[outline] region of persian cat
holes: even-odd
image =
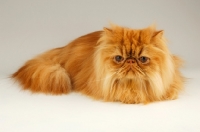
[[[40,92],[48,94],[55,94],[55,95],[68,93],[72,91],[80,92],[96,99],[107,101],[117,101],[125,103],[147,103],[155,101],[168,100],[172,100],[177,98],[178,94],[183,87],[184,78],[179,71],[181,64],[181,60],[177,57],[171,54],[167,47],[165,39],[162,30],[158,31],[153,26],[143,29],[132,29],[115,25],[111,25],[109,28],[105,28],[101,31],[96,31],[80,37],[71,42],[66,46],[50,50],[28,61],[16,72],[11,76],[22,85],[23,89],[32,91],[33,92]]]

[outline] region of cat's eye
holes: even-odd
[[[149,62],[150,59],[147,57],[143,56],[139,58],[139,61],[144,64],[150,63]]]
[[[122,56],[118,55],[117,54],[114,58],[115,61],[118,62],[118,63],[123,61],[124,59]]]

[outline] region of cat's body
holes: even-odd
[[[106,28],[104,30],[91,33],[76,39],[64,47],[51,50],[36,57],[29,61],[12,76],[14,78],[20,82],[24,89],[29,89],[33,92],[40,92],[54,94],[68,93],[71,91],[78,91],[97,99],[101,99],[107,101],[120,101],[126,103],[145,103],[162,100],[173,99],[177,98],[179,92],[183,86],[183,78],[178,69],[180,65],[180,60],[176,57],[170,54],[167,48],[161,31],[156,31],[152,27],[141,30],[134,30],[117,26],[112,26],[111,30]]]

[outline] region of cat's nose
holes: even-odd
[[[135,59],[131,58],[129,59],[128,60],[127,58],[126,63],[131,64],[135,63]]]

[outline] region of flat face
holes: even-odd
[[[106,63],[111,71],[116,72],[120,79],[121,78],[129,78],[127,79],[136,78],[141,78],[145,79],[150,73],[158,70],[163,58],[164,58],[164,51],[162,50],[163,44],[158,41],[160,36],[160,32],[152,30],[154,29],[149,28],[141,30],[134,30],[126,28],[116,27],[113,29],[105,29],[105,37],[103,37],[103,38],[105,42],[103,49],[104,55],[103,55]]]

